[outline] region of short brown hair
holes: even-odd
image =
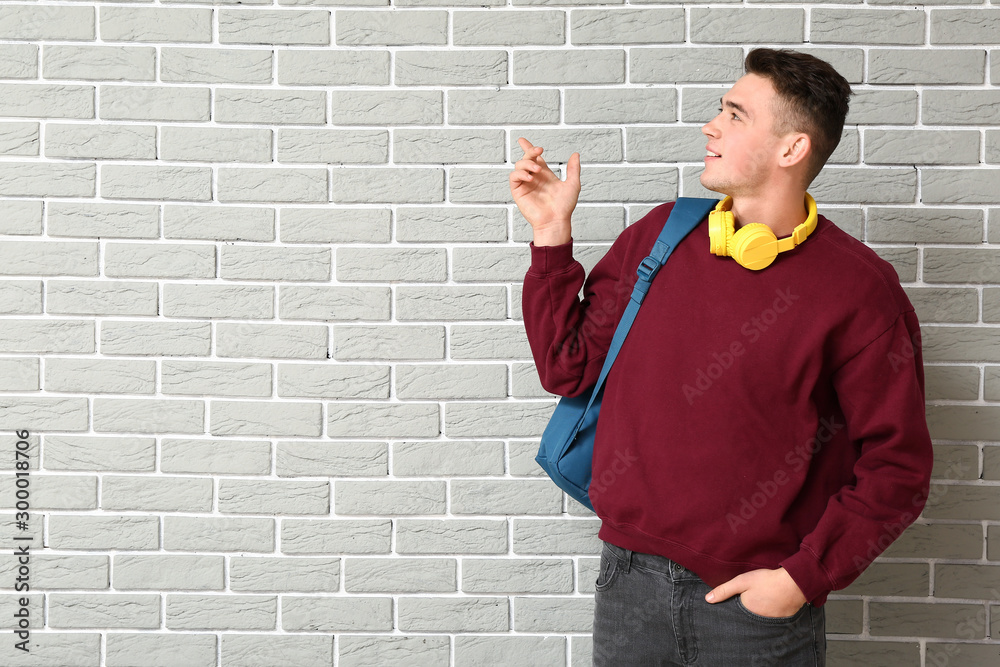
[[[768,78],[784,104],[774,112],[779,124],[774,130],[780,134],[794,131],[803,132],[811,138],[812,151],[807,171],[806,186],[817,176],[839,143],[849,106],[849,97],[853,93],[847,80],[828,63],[809,54],[783,49],[756,48],[749,52],[744,63],[745,72]]]

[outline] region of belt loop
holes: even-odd
[[[625,555],[624,570],[626,574],[629,573],[630,569],[631,560],[632,560],[633,551],[629,549],[625,549]]]

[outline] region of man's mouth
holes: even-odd
[[[715,159],[721,158],[721,155],[710,150],[706,148],[706,155],[704,159],[706,163]]]

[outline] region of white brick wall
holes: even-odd
[[[923,516],[862,578],[827,602],[830,665],[1000,665],[1000,587],[1000,104],[1000,8],[974,0],[717,3],[457,0],[103,3],[0,2],[0,548],[10,554],[15,537],[31,537],[30,592],[16,592],[16,557],[0,558],[0,628],[13,630],[22,596],[31,621],[30,653],[18,652],[8,631],[0,648],[2,665],[144,666],[589,665],[598,520],[558,492],[532,460],[554,401],[537,380],[520,319],[520,285],[529,260],[530,229],[511,203],[507,179],[520,135],[543,147],[552,166],[581,152],[583,190],[573,222],[577,256],[589,270],[623,228],[665,199],[708,194],[698,185],[706,122],[753,44],[799,48],[830,60],[856,90],[841,146],[812,189],[824,214],[894,263],[923,323],[929,418],[938,453],[933,491]],[[29,429],[30,517],[25,531],[14,526],[17,429]]]

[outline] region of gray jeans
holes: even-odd
[[[593,629],[593,666],[601,667],[824,667],[826,662],[825,609],[806,602],[793,616],[777,618],[759,615],[745,608],[738,594],[714,605],[703,598],[712,589],[695,574],[671,560],[661,556],[634,552],[604,541],[598,578],[595,583],[595,613]]]

